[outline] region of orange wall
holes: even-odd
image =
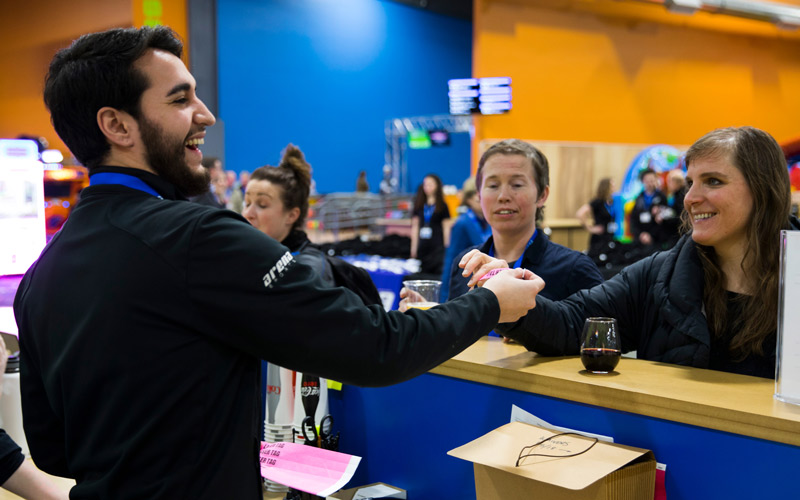
[[[511,76],[514,108],[508,115],[477,117],[473,152],[482,139],[516,137],[525,139],[571,141],[689,144],[711,129],[724,126],[751,125],[765,129],[780,142],[800,134],[800,33],[781,31],[767,23],[699,12],[691,16],[668,13],[662,5],[614,0],[475,0],[473,59],[473,77]]]
[[[49,63],[56,51],[67,46],[82,34],[111,28],[143,25],[147,19],[157,19],[175,29],[186,43],[188,36],[186,14],[186,0],[31,0],[27,2],[3,2],[2,13],[0,17],[0,138],[14,138],[21,134],[46,137],[52,148],[59,149],[66,154],[67,149],[52,128],[49,115],[42,101],[42,88]],[[160,17],[146,13],[160,13]]]
[[[188,35],[187,18],[187,0],[132,0],[133,18],[133,25],[139,27],[146,25],[152,26],[157,25],[165,25],[170,27],[181,37],[184,47],[182,58],[188,67],[189,62],[188,55],[189,51],[188,44],[189,39]]]
[[[67,46],[81,34],[121,26],[130,26],[132,21],[131,0],[71,0],[67,2],[60,0],[32,0],[28,2],[3,2],[3,13],[0,17],[0,138],[14,138],[21,134],[44,136],[53,148],[68,151],[51,127],[49,115],[42,101],[42,88],[49,63],[56,51]]]

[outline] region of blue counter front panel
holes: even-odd
[[[475,499],[472,464],[449,456],[447,452],[509,422],[512,403],[552,424],[612,436],[617,443],[653,450],[656,460],[667,465],[666,487],[669,500],[753,499],[779,499],[798,498],[796,477],[800,470],[800,447],[782,444],[573,402],[436,375],[424,375],[410,381],[386,388],[361,388],[345,386],[342,392],[331,391],[330,408],[336,419],[336,429],[341,431],[340,451],[364,457],[349,487],[380,481],[406,489],[412,500]]]

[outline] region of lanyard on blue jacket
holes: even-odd
[[[435,205],[431,205],[425,204],[423,208],[424,224],[424,226],[429,226],[435,209]]]
[[[135,189],[148,193],[160,199],[164,199],[153,188],[137,177],[128,174],[104,172],[90,175],[90,185],[113,184],[123,185]]]
[[[491,228],[487,223],[486,227],[482,226],[479,220],[475,214],[471,209],[467,209],[466,215],[472,222],[475,225],[485,241],[491,234]]]
[[[535,229],[533,234],[529,241],[528,241],[522,254],[512,267],[512,268],[516,268],[520,267],[526,251],[530,246],[533,242],[537,235],[539,229]],[[489,257],[494,257],[494,249],[492,242],[489,252]]]

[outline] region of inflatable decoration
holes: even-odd
[[[648,167],[660,175],[663,181],[668,172],[677,168],[685,170],[682,152],[674,147],[666,145],[654,145],[646,148],[637,155],[631,163],[625,175],[619,191],[614,194],[614,213],[617,225],[617,230],[615,234],[616,239],[623,242],[630,242],[632,238],[630,233],[628,219],[636,198],[643,189],[639,176],[640,172]]]

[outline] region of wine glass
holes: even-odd
[[[586,370],[592,373],[603,374],[612,372],[617,365],[621,356],[621,350],[618,335],[617,319],[604,317],[592,317],[585,320],[581,341],[581,360]]]

